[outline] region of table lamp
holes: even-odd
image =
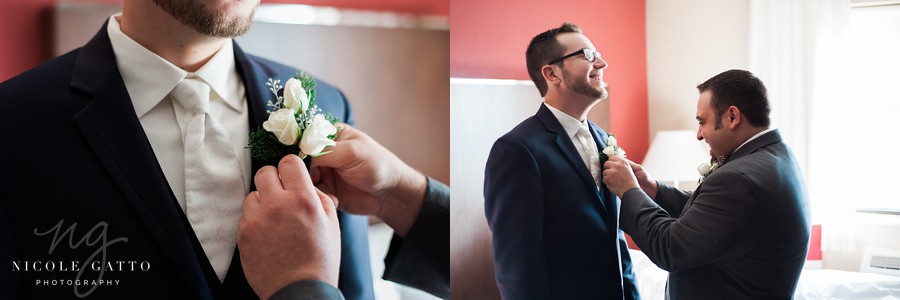
[[[655,180],[663,182],[672,182],[674,187],[681,188],[679,183],[689,182],[696,184],[700,176],[697,170],[699,164],[710,161],[709,148],[705,143],[696,139],[696,132],[688,130],[679,130],[675,131],[659,131],[654,138],[643,162],[644,167]]]

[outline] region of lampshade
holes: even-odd
[[[696,139],[696,132],[687,130],[680,130],[678,131],[659,131],[653,140],[643,162],[644,167],[654,179],[662,181],[696,181],[700,176],[697,171],[697,166],[704,162],[709,162],[710,158],[708,147],[705,143]]]

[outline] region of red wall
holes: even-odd
[[[610,113],[611,117],[609,130],[615,133],[619,143],[627,150],[629,159],[641,162],[649,145],[649,135],[647,111],[646,41],[645,32],[645,1],[590,0],[545,1],[541,0],[452,0],[450,11],[451,40],[450,77],[513,79],[528,80],[524,54],[527,44],[534,35],[567,21],[579,25],[601,53],[610,66],[604,74],[611,91]]]
[[[52,9],[57,0],[0,0],[0,83],[50,58],[51,54],[51,15]],[[418,14],[448,15],[450,8],[449,0],[263,0],[262,3],[297,3],[345,8],[393,11]],[[102,3],[121,3],[121,0],[69,0],[69,2]],[[99,29],[88,29],[94,31]]]

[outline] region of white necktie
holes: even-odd
[[[601,175],[600,173],[601,168],[599,158],[599,152],[590,132],[587,124],[585,122],[579,129],[576,134],[576,138],[582,145],[584,152],[582,158],[588,168],[595,183],[599,188]]]
[[[184,138],[185,213],[201,245],[220,281],[224,280],[234,252],[238,222],[241,217],[244,194],[244,181],[238,161],[224,128],[209,113],[210,86],[198,78],[184,78],[172,91],[171,95],[191,116]]]

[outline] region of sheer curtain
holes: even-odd
[[[762,79],[767,86],[772,107],[772,120],[796,155],[806,178],[814,224],[823,224],[823,250],[854,251],[854,225],[847,223],[853,216],[852,191],[842,189],[835,166],[840,163],[839,150],[845,139],[832,133],[834,128],[847,125],[835,122],[840,115],[839,107],[846,104],[849,92],[843,86],[839,76],[846,76],[841,62],[845,51],[843,42],[848,29],[851,5],[849,0],[752,0],[750,14],[748,64],[750,70]]]

